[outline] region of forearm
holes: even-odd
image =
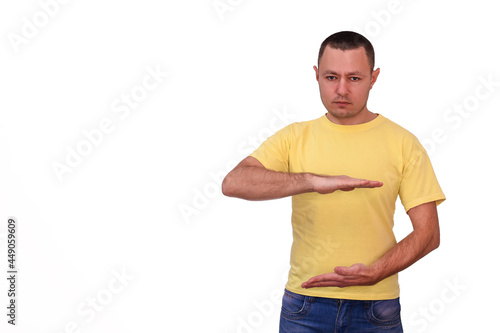
[[[369,266],[376,281],[378,282],[407,268],[435,249],[439,246],[439,232],[430,232],[422,230],[417,230],[412,232],[371,265]]]
[[[335,267],[333,272],[315,276],[302,284],[302,288],[329,287],[337,287],[360,286],[373,285],[390,276],[408,267],[439,246],[439,234],[433,234],[424,230],[411,232],[408,236],[398,243],[370,266],[360,263],[353,264],[350,267],[340,266]]]
[[[331,193],[337,190],[347,191],[351,191],[357,188],[371,188],[380,187],[384,184],[378,181],[355,178],[343,175],[338,176],[328,175],[319,175],[311,173],[292,173],[278,172],[267,169],[256,159],[252,157],[247,157],[226,176],[222,184],[222,191],[225,196],[236,197],[248,200],[264,200],[275,199],[310,192],[317,192],[321,194]]]
[[[439,224],[435,202],[429,202],[412,208],[408,212],[413,225],[414,230],[406,237],[398,243],[372,264],[368,266],[363,263],[357,263],[350,266],[351,267],[339,266],[335,267],[333,273],[327,273],[315,276],[302,284],[302,288],[327,287],[343,287],[360,285],[373,285],[388,277],[393,275],[405,269],[438,247],[440,242],[440,237]]]
[[[233,170],[225,178],[222,185],[222,190],[225,195],[232,197],[236,197],[248,200],[265,200],[281,198],[298,194],[314,191],[312,180],[313,174],[307,173],[288,173],[278,172],[254,166],[244,166]]]

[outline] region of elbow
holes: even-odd
[[[436,226],[433,239],[434,250],[438,248],[440,245],[440,230],[439,225],[440,224],[436,223],[437,226]]]
[[[429,242],[429,252],[430,252],[437,249],[440,245],[440,233],[438,232],[436,233],[434,233],[430,241]]]
[[[231,177],[231,176],[229,173],[224,179],[222,183],[221,188],[223,195],[230,197],[234,197],[235,195],[235,191]]]
[[[440,237],[439,233],[434,237],[433,244],[433,250],[437,249],[440,245]]]

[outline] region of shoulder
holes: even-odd
[[[382,125],[382,129],[387,133],[391,135],[393,140],[399,144],[402,154],[408,158],[411,158],[411,156],[419,155],[425,152],[425,149],[416,136],[411,132],[402,126],[396,123],[389,119],[384,117]]]
[[[402,140],[404,140],[409,142],[416,141],[414,142],[419,142],[418,138],[411,132],[402,126],[385,117],[383,119],[382,125],[386,131],[390,132],[391,133],[396,137]]]
[[[408,130],[402,126],[387,118],[382,116],[383,120],[382,125],[389,129],[396,135],[398,135],[402,137],[409,137],[416,138],[415,135]]]
[[[281,130],[282,131],[287,134],[293,136],[299,136],[303,135],[308,132],[313,132],[317,131],[318,127],[320,126],[321,118],[321,117],[316,119],[304,121],[295,122],[288,125]]]

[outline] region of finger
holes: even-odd
[[[320,275],[311,278],[307,281],[302,284],[302,288],[314,287],[326,284],[336,285],[343,282],[344,278],[335,273],[328,273]]]
[[[308,282],[320,282],[324,281],[335,280],[338,275],[335,273],[327,273],[325,274],[320,274],[322,275],[315,276],[309,279]]]
[[[351,187],[349,188],[342,188],[339,190],[344,191],[351,191],[355,189],[355,187]]]
[[[302,288],[307,289],[311,288],[324,287],[337,287],[342,288],[350,285],[354,285],[355,284],[344,283],[346,282],[333,281],[329,281],[325,282],[319,282],[308,284],[303,283]]]
[[[334,273],[326,273],[316,276],[315,276],[309,279],[306,283],[312,283],[330,281],[335,281],[339,279],[340,277],[338,274]]]
[[[326,279],[303,282],[302,287],[306,289],[310,288],[323,287],[344,287],[350,285],[356,285],[355,281],[348,279],[343,278],[341,277],[337,277],[339,278],[331,279]]]
[[[374,188],[383,186],[383,183],[379,181],[374,181],[362,179],[352,179],[352,180],[348,182],[341,185],[340,187],[342,190],[347,189],[345,190],[350,190],[356,188]]]
[[[357,187],[364,188],[370,188],[379,187],[383,186],[383,183],[379,181],[364,180],[360,182],[359,182]]]

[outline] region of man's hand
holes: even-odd
[[[339,176],[319,175],[311,173],[296,173],[278,172],[266,169],[258,160],[251,156],[248,156],[233,169],[225,178],[222,183],[222,191],[225,196],[236,197],[248,200],[265,200],[276,199],[311,192],[317,192],[323,194],[331,193],[337,190],[347,191],[351,191],[357,188],[373,188],[382,186],[382,182],[355,178],[347,176]]]
[[[414,230],[381,257],[369,266],[360,263],[347,267],[339,266],[335,268],[333,273],[327,273],[313,277],[302,284],[302,288],[325,287],[334,286],[339,287],[343,287],[359,285],[373,285],[384,279],[405,269],[438,247],[440,242],[439,224],[436,206],[436,202],[432,201],[412,208],[407,212],[412,222]]]
[[[357,188],[371,188],[380,187],[384,184],[382,182],[363,179],[354,178],[347,176],[343,175],[337,176],[330,176],[314,175],[312,180],[312,184],[315,192],[322,194],[326,194],[331,193],[337,190],[347,191],[351,191]]]
[[[302,284],[302,288],[327,287],[343,287],[359,285],[372,285],[379,282],[373,269],[363,264],[359,263],[348,267],[341,266],[335,267],[334,272],[320,275],[313,277]]]

